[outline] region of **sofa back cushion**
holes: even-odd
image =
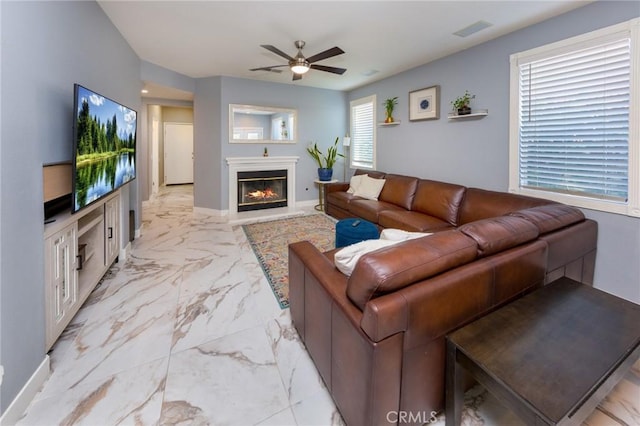
[[[461,232],[473,239],[478,244],[478,257],[484,257],[509,249],[533,240],[537,238],[539,234],[538,227],[529,221],[523,218],[512,216],[501,216],[498,217],[480,220],[463,225],[457,229]]]
[[[356,169],[354,173],[354,175],[359,175],[366,174],[370,177],[378,179],[381,179],[385,177],[385,173],[383,172],[370,170],[360,169]]]
[[[369,300],[405,287],[417,282],[472,261],[476,258],[477,248],[475,241],[457,230],[437,232],[432,235],[407,241],[363,255],[357,263],[347,284],[347,295],[352,302],[362,310]]]
[[[392,174],[386,174],[384,178],[385,182],[384,186],[378,198],[379,200],[394,204],[408,210],[410,209],[414,198],[419,178]]]
[[[454,226],[457,226],[457,219],[459,208],[463,198],[466,188],[462,186],[448,183],[422,179],[419,181],[417,187],[411,210],[433,216],[445,221]]]
[[[476,188],[467,188],[460,209],[458,217],[458,224],[464,224],[478,220],[505,215],[520,210],[553,203],[547,200],[510,193],[485,190]]]
[[[563,204],[551,204],[522,210],[510,214],[513,216],[520,217],[528,220],[538,227],[540,234],[545,234],[585,220],[585,217],[581,210],[574,207]]]

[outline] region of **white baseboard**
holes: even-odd
[[[223,217],[227,215],[228,215],[228,210],[209,209],[209,208],[198,207],[194,206],[193,208],[193,212],[196,213],[203,214],[211,216]]]
[[[299,209],[304,208],[312,208],[318,204],[318,200],[307,200],[305,201],[301,201],[296,203],[296,207]]]
[[[5,411],[0,418],[0,426],[7,426],[15,425],[23,415],[34,398],[48,378],[50,374],[50,358],[46,354],[45,357],[39,366]]]

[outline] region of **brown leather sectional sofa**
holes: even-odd
[[[431,414],[444,408],[445,348],[446,334],[536,287],[565,275],[590,285],[593,279],[597,239],[597,224],[572,207],[545,200],[404,176],[367,171],[370,177],[385,177],[386,182],[378,201],[366,200],[346,193],[348,183],[327,184],[325,211],[336,218],[359,217],[375,223],[382,228],[392,227],[412,231],[436,232],[430,236],[408,241],[364,255],[349,278],[337,270],[333,262],[334,250],[322,254],[309,242],[293,243],[289,248],[290,308],[293,322],[345,421],[350,425],[422,424],[429,421]]]

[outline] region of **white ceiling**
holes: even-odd
[[[193,78],[216,76],[229,76],[339,90],[350,90],[446,56],[587,4],[590,1],[528,1],[522,0],[500,1],[264,1],[124,1],[98,0],[99,4],[133,49],[141,59]],[[287,68],[280,74],[263,71],[250,72],[249,68],[285,64],[286,60],[260,47],[261,44],[271,44],[293,57],[297,51],[293,43],[299,39],[306,41],[304,54],[308,57],[334,46],[342,48],[345,54],[322,61],[317,64],[348,68],[342,76],[311,69],[301,80],[293,82],[291,73]],[[149,97],[189,98],[190,94],[177,92],[151,84]],[[452,34],[481,20],[493,25],[464,39]]]

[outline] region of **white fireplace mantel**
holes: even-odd
[[[266,157],[227,157],[226,160],[229,170],[229,191],[228,189],[229,198],[228,211],[230,220],[239,219],[246,212],[238,213],[237,208],[238,199],[237,190],[237,178],[238,172],[252,171],[281,170],[287,170],[287,207],[272,209],[261,211],[262,214],[270,214],[270,210],[278,210],[278,213],[289,214],[295,212],[296,201],[295,197],[296,179],[296,164],[299,158],[298,156],[270,156]]]

